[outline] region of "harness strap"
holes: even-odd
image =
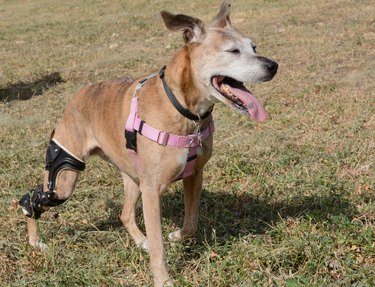
[[[130,111],[125,127],[125,131],[126,147],[130,153],[133,162],[137,170],[139,169],[139,159],[137,153],[137,133],[134,127],[135,118],[136,118],[138,110],[138,102],[137,97],[133,96],[131,103]],[[136,89],[135,91],[135,95],[140,88],[138,88],[139,84],[138,84]],[[139,86],[142,88],[143,84]]]
[[[214,132],[214,123],[211,119],[210,125],[199,134],[193,134],[185,136],[177,135],[161,131],[151,126],[142,120],[136,115],[133,127],[139,134],[144,136],[160,145],[177,147],[178,148],[188,148],[195,147],[200,145],[201,141],[203,141]]]
[[[177,135],[162,131],[159,130],[153,127],[138,117],[138,102],[137,93],[149,79],[155,76],[157,74],[151,74],[151,75],[139,82],[135,90],[131,103],[130,112],[125,127],[126,146],[130,153],[134,164],[137,170],[139,167],[139,160],[137,152],[137,148],[136,139],[137,133],[163,146],[171,146],[179,148],[188,148],[189,150],[184,171],[176,180],[193,175],[195,163],[197,159],[197,151],[202,142],[208,138],[209,136],[213,134],[215,129],[211,111],[208,112],[206,117],[210,116],[210,124],[203,131],[188,135]]]

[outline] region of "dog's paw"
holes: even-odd
[[[38,246],[37,248],[41,251],[43,252],[48,250],[48,246],[47,244],[40,241],[37,246]]]
[[[174,285],[172,280],[171,279],[167,281],[163,284],[163,287],[173,287]]]
[[[168,238],[170,242],[177,242],[182,240],[181,231],[182,230],[177,230],[173,232],[168,235]]]
[[[148,253],[149,251],[149,247],[147,239],[144,239],[143,241],[136,243],[137,247],[142,249],[144,251]]]
[[[156,280],[154,280],[154,286],[157,287],[173,287],[174,285],[172,280],[170,279],[166,280],[168,281],[160,282]]]
[[[30,241],[29,244],[35,249],[43,252],[48,250],[48,245],[45,243],[41,241],[38,241],[34,242]]]

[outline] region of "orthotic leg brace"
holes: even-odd
[[[74,156],[62,147],[57,144],[54,140],[51,140],[46,153],[46,158],[45,169],[48,170],[48,192],[43,192],[43,185],[39,185],[33,190],[27,193],[20,199],[19,204],[26,216],[38,219],[44,211],[45,212],[50,207],[57,206],[65,202],[67,199],[57,199],[54,191],[56,186],[56,180],[59,172],[64,169],[79,171],[83,171],[85,168],[85,163]]]

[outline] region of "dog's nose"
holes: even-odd
[[[275,62],[267,59],[266,63],[265,61],[265,66],[267,70],[271,73],[273,74],[271,75],[275,75],[278,69],[278,64]]]

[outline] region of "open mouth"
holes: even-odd
[[[230,102],[232,107],[241,113],[247,114],[257,121],[264,121],[267,117],[267,115],[264,107],[258,99],[245,87],[243,83],[236,80],[232,78],[224,76],[214,76],[211,81],[216,90]]]

